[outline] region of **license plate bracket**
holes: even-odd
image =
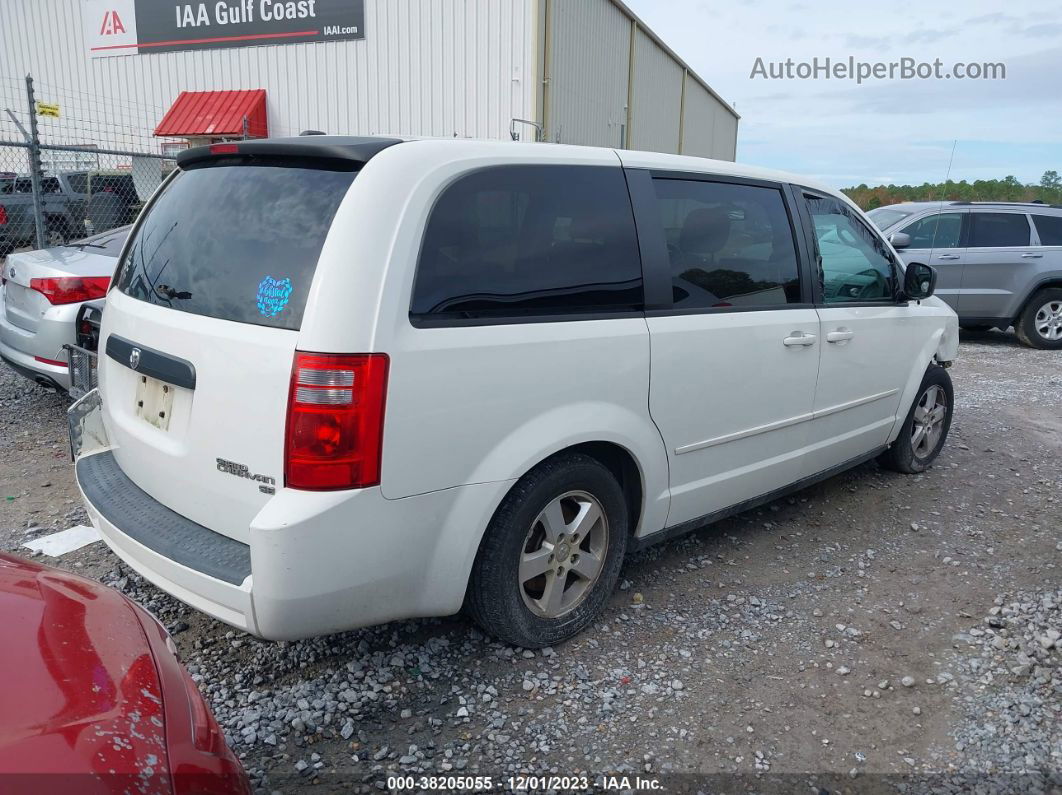
[[[173,397],[176,386],[142,374],[138,378],[135,399],[135,415],[162,431],[168,431],[172,413]]]

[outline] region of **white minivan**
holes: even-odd
[[[77,479],[93,521],[117,556],[160,588],[218,619],[265,638],[294,639],[404,618],[468,612],[485,630],[510,643],[533,648],[567,639],[593,621],[613,589],[626,553],[777,497],[875,457],[899,472],[923,472],[944,445],[954,406],[947,368],[957,354],[957,316],[932,294],[935,275],[925,264],[904,265],[862,213],[842,194],[798,177],[693,157],[544,144],[307,136],[222,144],[185,151],[134,227],[107,297],[100,340],[99,388],[70,410]]]

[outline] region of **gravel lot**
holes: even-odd
[[[48,562],[113,584],[156,614],[171,630],[187,665],[208,695],[232,745],[262,791],[293,792],[316,780],[315,792],[383,789],[387,773],[490,775],[507,788],[510,773],[588,775],[595,790],[603,773],[662,777],[672,790],[845,791],[1062,792],[1062,416],[1062,355],[1020,348],[1012,335],[990,332],[966,335],[953,373],[958,405],[950,439],[936,465],[922,476],[896,476],[870,463],[796,495],[637,555],[625,567],[622,586],[598,625],[566,645],[535,653],[491,642],[460,618],[399,623],[300,643],[264,643],[199,615],[140,580],[100,543]],[[85,521],[66,454],[65,398],[50,394],[0,367],[0,548],[18,552],[23,541]]]

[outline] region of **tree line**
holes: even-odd
[[[1056,170],[1050,170],[1045,172],[1038,184],[1024,184],[1013,176],[993,180],[949,181],[943,183],[915,185],[883,185],[871,187],[864,183],[854,187],[844,188],[843,192],[865,210],[901,202],[916,201],[1016,201],[1023,202],[1040,201],[1046,204],[1062,204],[1062,178]]]

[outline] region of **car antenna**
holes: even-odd
[[[931,264],[935,246],[936,235],[939,229],[939,223],[943,208],[944,196],[949,180],[958,139],[954,139],[944,182],[941,187],[941,192],[937,216],[932,237],[928,264]]]

